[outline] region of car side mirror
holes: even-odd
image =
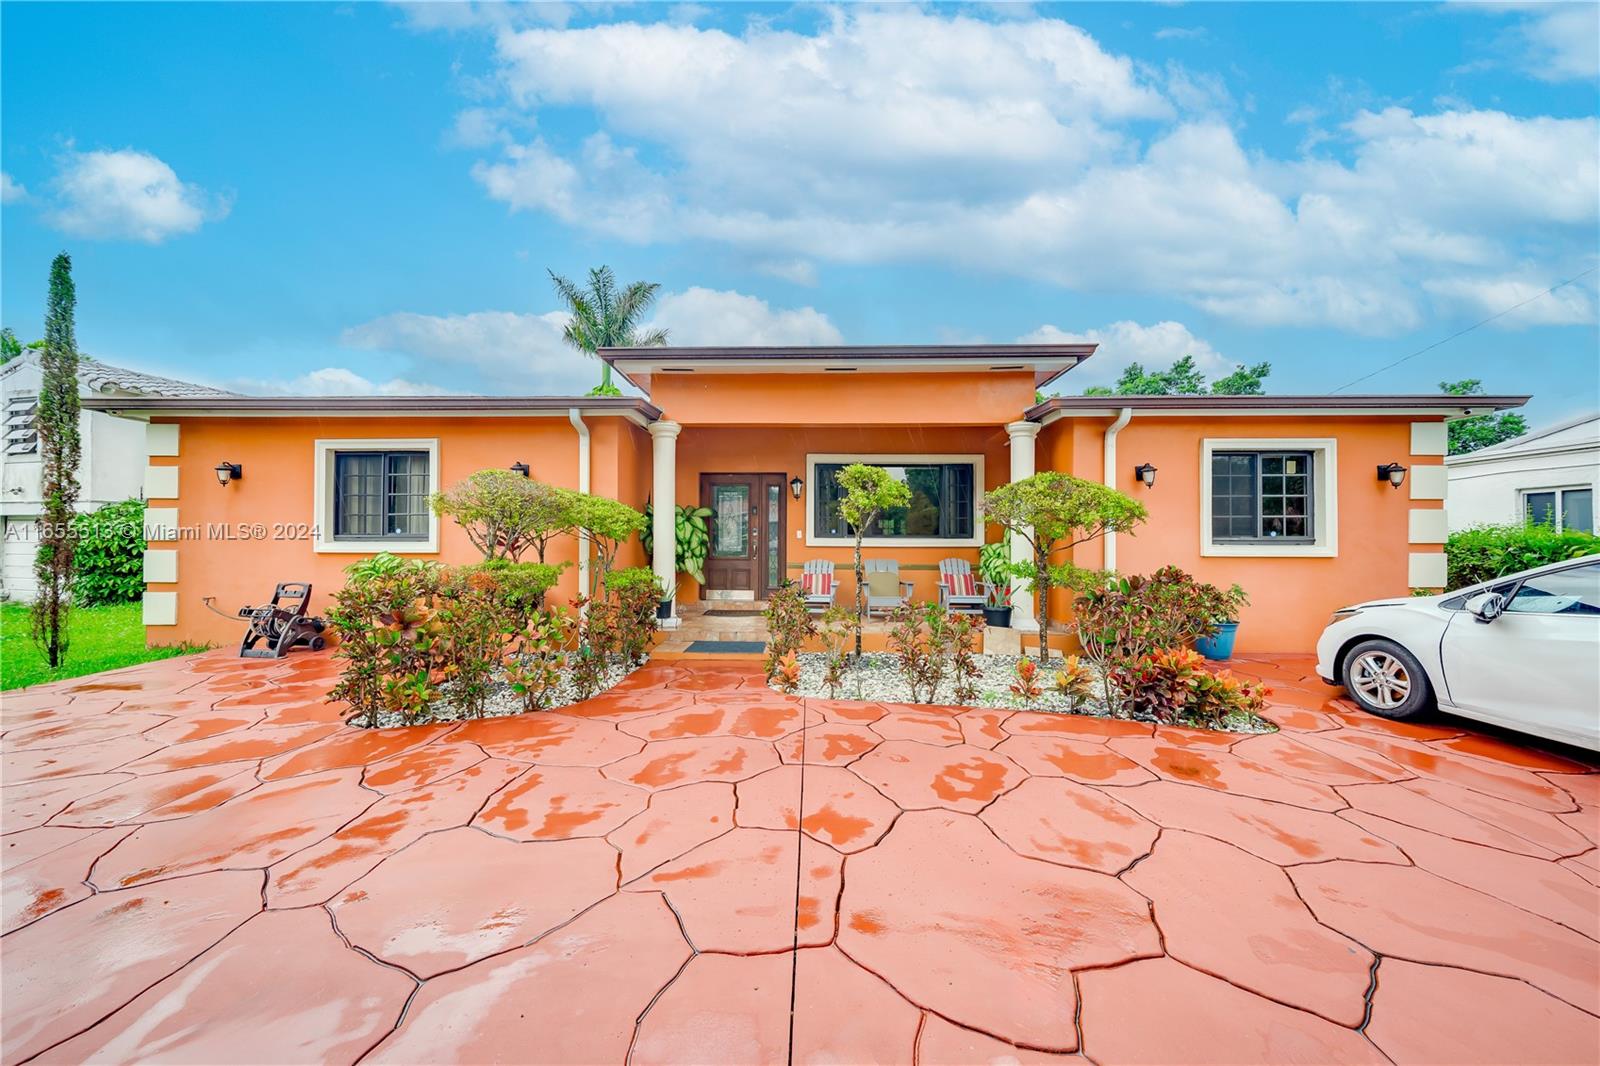
[[[1498,592],[1486,592],[1473,597],[1464,603],[1465,610],[1473,616],[1478,623],[1487,624],[1499,617],[1505,610],[1506,598]]]

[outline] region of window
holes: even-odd
[[[395,451],[391,452],[340,452],[335,455],[334,532],[335,538],[422,540],[428,535],[428,453],[420,451]]]
[[[1600,616],[1600,564],[1592,563],[1539,575],[1524,580],[1506,606],[1506,612],[1541,614],[1583,615]]]
[[[1524,512],[1529,523],[1548,526],[1561,531],[1570,530],[1596,532],[1593,507],[1593,489],[1585,487],[1528,491],[1523,494]]]
[[[38,439],[34,422],[37,409],[37,397],[29,395],[12,395],[7,398],[5,408],[5,455],[29,455],[38,453]]]
[[[439,451],[437,439],[418,439],[374,439],[316,440],[314,444],[315,463],[314,494],[315,551],[326,553],[368,553],[386,550],[408,553],[437,553],[439,520],[430,507],[430,496],[439,489]]]
[[[866,540],[903,545],[922,543],[949,545],[975,543],[980,531],[977,520],[977,494],[982,481],[982,458],[975,456],[878,456],[860,459],[844,456],[812,456],[810,465],[811,509],[809,523],[812,542],[849,540],[854,534],[837,510],[842,495],[836,478],[850,462],[863,461],[882,468],[911,490],[910,504],[884,512],[865,532]]]
[[[1271,452],[1218,451],[1211,456],[1211,535],[1213,542],[1276,539],[1310,542],[1314,538],[1313,513],[1314,486],[1312,453],[1301,451]]]

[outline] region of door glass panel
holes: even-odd
[[[1593,508],[1592,490],[1567,490],[1562,495],[1562,530],[1589,532],[1595,532]]]
[[[782,533],[779,522],[781,510],[781,496],[782,486],[770,484],[767,488],[767,507],[765,537],[765,547],[768,588],[776,588],[780,583],[780,554]]]
[[[726,558],[747,558],[749,551],[749,485],[717,485],[712,487],[712,507],[714,511],[714,532],[711,555]]]

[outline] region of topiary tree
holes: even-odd
[[[855,617],[854,636],[854,655],[858,660],[862,653],[862,635],[865,612],[864,577],[862,546],[866,531],[887,509],[909,506],[911,498],[910,488],[882,467],[853,462],[837,474],[837,481],[842,494],[836,510],[849,525],[854,536]]]
[[[45,344],[40,362],[42,378],[35,420],[40,460],[43,506],[41,543],[34,562],[38,593],[32,607],[32,635],[53,670],[61,664],[68,649],[67,625],[74,565],[74,549],[71,526],[79,490],[76,472],[81,455],[78,356],[75,343],[75,289],[71,274],[71,258],[64,252],[55,257],[50,272]]]
[[[1022,539],[1032,548],[1033,560],[1031,579],[1038,604],[1040,662],[1048,661],[1049,592],[1053,583],[1052,556],[1112,532],[1128,532],[1148,517],[1144,506],[1112,488],[1058,472],[1044,472],[1002,486],[984,495],[983,508],[986,519]]]
[[[544,563],[546,547],[555,536],[572,532],[571,493],[507,470],[489,469],[477,472],[443,492],[435,493],[431,501],[435,513],[453,518],[488,561],[503,558],[516,562],[530,546],[536,549],[539,561]]]
[[[621,545],[640,531],[645,523],[644,515],[631,507],[613,499],[581,493],[570,493],[573,528],[587,535],[596,548],[597,565],[591,572],[589,595],[593,597],[612,568]]]

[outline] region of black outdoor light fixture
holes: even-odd
[[[801,497],[803,486],[803,480],[797,476],[790,480],[789,485],[793,498],[799,500]]]
[[[514,473],[518,474],[525,478],[530,478],[530,466],[524,462],[519,461],[512,464],[509,469]]]
[[[1153,488],[1156,478],[1157,468],[1147,462],[1139,465],[1135,469],[1135,474],[1139,481],[1143,483],[1146,488]]]
[[[219,484],[225,487],[232,481],[242,479],[242,464],[236,463],[230,463],[225,461],[220,463],[214,468]]]
[[[1387,481],[1393,488],[1398,489],[1403,485],[1408,468],[1399,463],[1379,464],[1376,468],[1378,481]]]

